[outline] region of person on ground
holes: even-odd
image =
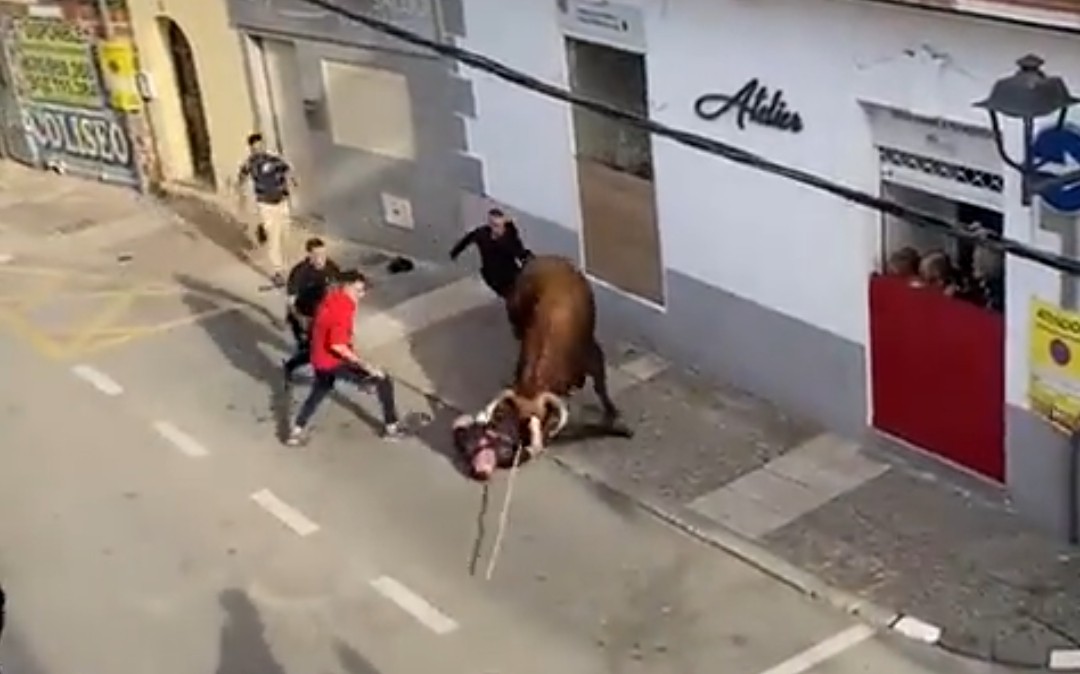
[[[366,294],[367,278],[357,270],[345,270],[338,275],[336,281],[316,310],[311,330],[310,351],[310,362],[315,372],[312,388],[302,404],[286,441],[291,447],[303,443],[311,418],[340,378],[363,388],[373,387],[380,403],[384,423],[383,436],[389,439],[401,437],[393,383],[386,373],[361,359],[352,347],[354,322],[358,301]]]
[[[524,245],[516,226],[499,208],[489,210],[487,223],[473,229],[455,244],[450,252],[450,260],[455,260],[469,245],[476,245],[481,258],[481,276],[488,287],[502,299],[506,299],[524,265],[533,255]]]
[[[290,190],[297,186],[291,167],[284,159],[267,151],[262,133],[253,133],[248,138],[249,155],[238,171],[238,185],[246,179],[251,179],[259,221],[258,230],[260,242],[265,243],[273,281],[278,286],[284,285],[284,271],[286,267],[285,248],[291,226],[291,215],[289,202]]]
[[[314,236],[305,243],[306,258],[291,268],[286,281],[287,309],[286,321],[290,327],[296,343],[296,351],[283,365],[286,383],[291,382],[293,373],[299,368],[309,363],[310,357],[310,327],[318,306],[327,292],[329,286],[341,271],[337,264],[329,258],[324,241]]]

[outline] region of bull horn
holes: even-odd
[[[554,437],[565,428],[569,420],[569,411],[565,402],[558,396],[550,392],[545,392],[539,395],[539,402],[545,407],[549,404],[553,405],[557,408],[559,416],[555,429],[551,433],[551,437]]]
[[[505,389],[488,404],[476,417],[477,422],[481,424],[486,424],[490,422],[496,409],[504,402],[513,396],[513,389]]]
[[[528,421],[528,426],[530,433],[530,442],[526,449],[530,457],[534,457],[543,451],[544,447],[543,440],[543,432],[540,418],[536,416],[531,416]]]

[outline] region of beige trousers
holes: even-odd
[[[257,203],[257,209],[259,220],[266,232],[267,238],[266,246],[268,261],[274,272],[284,273],[286,268],[285,251],[291,228],[291,215],[288,199],[276,204]]]

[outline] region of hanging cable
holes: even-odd
[[[433,40],[384,20],[343,8],[328,0],[303,0],[308,3],[410,44],[415,45],[540,94],[593,112],[712,155],[795,181],[873,210],[899,218],[918,226],[938,231],[949,236],[1032,261],[1072,275],[1080,276],[1080,260],[1041,250],[1002,236],[980,234],[967,229],[959,223],[915,210],[907,206],[869,194],[799,169],[782,165],[740,148],[703,136],[664,125],[630,111],[599,101],[586,98],[542,81],[487,57],[465,49]]]

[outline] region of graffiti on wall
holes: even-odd
[[[108,110],[91,110],[29,104],[25,107],[26,119],[36,142],[44,154],[61,154],[91,164],[114,169],[129,169],[132,164],[132,149],[125,128],[116,114]]]
[[[91,38],[74,25],[56,19],[20,18],[15,21],[8,47],[26,136],[35,149],[39,161],[50,166],[61,166],[68,171],[122,184],[137,185],[139,175],[130,134],[123,116],[110,109],[108,97],[103,86]]]
[[[91,47],[85,35],[72,25],[58,20],[28,18],[19,20],[15,24],[15,33],[12,47],[13,65],[17,73],[19,95],[25,102],[48,103],[90,108],[102,107],[103,93]]]

